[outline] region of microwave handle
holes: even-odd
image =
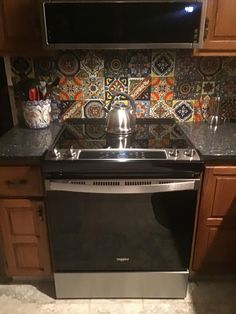
[[[185,180],[176,182],[166,183],[162,183],[142,185],[108,185],[79,184],[72,183],[63,181],[57,180],[46,180],[46,191],[59,191],[85,193],[111,194],[140,194],[147,193],[170,192],[177,191],[194,190],[198,190],[200,186],[200,179],[194,179],[189,181]]]

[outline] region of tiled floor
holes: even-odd
[[[228,278],[207,278],[192,282],[189,284],[187,297],[183,300],[153,299],[152,300],[142,299],[132,300],[134,299],[116,300],[96,299],[86,300],[54,300],[54,288],[52,282],[39,282],[23,283],[17,282],[0,285],[0,314],[33,314],[37,313],[44,314],[50,313],[61,314],[163,314],[229,314],[236,314],[236,279]]]

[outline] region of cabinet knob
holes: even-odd
[[[204,36],[204,40],[206,40],[208,36],[209,28],[209,19],[207,16],[205,22]]]

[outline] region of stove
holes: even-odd
[[[200,160],[198,153],[186,137],[183,132],[173,119],[143,119],[137,120],[136,128],[134,133],[126,135],[115,135],[106,133],[105,128],[105,120],[101,119],[83,119],[73,120],[68,119],[58,139],[55,144],[46,156],[46,160],[62,161],[63,160],[71,161],[88,160],[109,160],[121,162],[135,160],[148,160],[183,161],[187,162]]]
[[[43,163],[46,191],[48,226],[56,293],[57,298],[146,298],[165,297],[182,298],[186,296],[191,251],[194,229],[195,213],[203,166],[198,153],[185,136],[178,124],[173,120],[144,119],[137,121],[135,132],[128,135],[110,135],[105,131],[106,120],[80,119],[67,121],[51,149],[46,154]]]

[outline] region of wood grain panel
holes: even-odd
[[[0,197],[23,196],[43,196],[43,188],[42,181],[41,172],[39,167],[7,167],[3,166],[5,167],[0,167]]]
[[[35,201],[28,199],[0,199],[0,229],[2,234],[4,250],[7,262],[7,267],[6,272],[8,276],[47,276],[51,274],[51,268],[48,243],[47,232],[44,214],[44,203],[41,201]]]
[[[43,268],[40,262],[40,258],[37,244],[33,243],[20,243],[16,244],[13,244],[13,250],[14,250],[17,267],[20,269],[34,269],[38,270],[43,269]]]

